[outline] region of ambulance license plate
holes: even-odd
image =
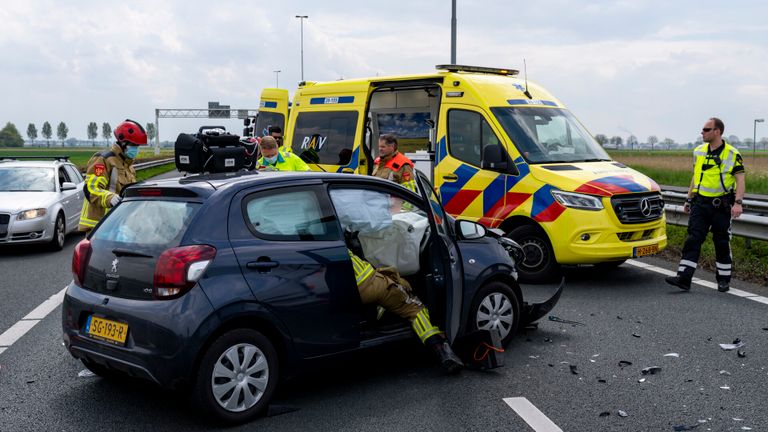
[[[636,247],[633,250],[633,257],[637,258],[638,257],[655,254],[659,252],[659,248],[657,244],[652,244],[652,245]]]
[[[88,317],[86,325],[86,334],[91,338],[116,345],[123,346],[125,343],[127,337],[128,325],[123,323],[118,322],[98,317],[92,315]]]

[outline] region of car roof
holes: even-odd
[[[335,173],[312,171],[303,172],[287,171],[241,171],[243,172],[204,174],[156,180],[150,180],[132,185],[131,189],[144,187],[151,188],[182,188],[192,190],[199,196],[206,197],[217,191],[238,186],[255,186],[284,181],[296,181],[351,180],[357,183],[366,182],[373,184],[394,185],[392,182],[375,177],[345,173]]]
[[[11,159],[6,159],[4,160],[0,159],[0,167],[28,167],[47,168],[51,168],[56,167],[67,164],[70,165],[72,164],[68,162],[63,162],[59,160],[44,160],[26,161],[22,161]]]

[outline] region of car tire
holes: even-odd
[[[470,330],[490,330],[495,329],[499,330],[502,340],[502,346],[506,347],[517,332],[521,317],[521,302],[514,290],[502,282],[492,282],[481,287],[475,295],[470,312],[469,322]]]
[[[558,278],[560,270],[560,266],[556,261],[553,249],[549,240],[545,234],[540,228],[529,225],[525,225],[516,228],[510,231],[507,236],[518,243],[522,248],[525,254],[525,258],[522,263],[517,263],[517,267],[519,278],[521,282],[535,283],[544,283],[549,282]]]
[[[66,229],[63,215],[60,212],[57,217],[55,222],[53,236],[50,242],[50,249],[54,251],[59,251],[63,249],[65,244]]]
[[[214,341],[203,356],[195,378],[194,397],[198,406],[209,415],[227,424],[237,424],[245,422],[259,415],[265,411],[277,386],[279,375],[278,357],[273,344],[263,334],[251,329],[237,329],[224,334]]]

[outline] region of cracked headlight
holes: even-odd
[[[45,216],[47,212],[45,208],[39,208],[37,209],[32,209],[20,212],[17,217],[18,220],[27,220]]]
[[[601,199],[595,196],[577,193],[552,190],[551,192],[554,198],[561,204],[566,207],[594,211],[604,209]]]

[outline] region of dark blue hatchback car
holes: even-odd
[[[62,311],[64,343],[71,354],[98,375],[125,374],[150,380],[164,387],[190,386],[196,402],[209,413],[229,423],[247,420],[265,410],[281,376],[296,373],[305,361],[414,337],[409,323],[391,314],[378,315],[375,307],[361,305],[348,248],[349,232],[354,232],[368,260],[377,266],[395,266],[430,310],[433,322],[445,331],[448,340],[478,329],[497,330],[506,345],[521,323],[537,320],[554,306],[561,290],[544,304],[524,304],[508,242],[470,221],[456,221],[445,214],[426,177],[417,173],[418,194],[381,179],[346,174],[253,172],[196,176],[138,184],[125,190],[124,198],[76,248],[72,263],[74,279],[66,292]]]

